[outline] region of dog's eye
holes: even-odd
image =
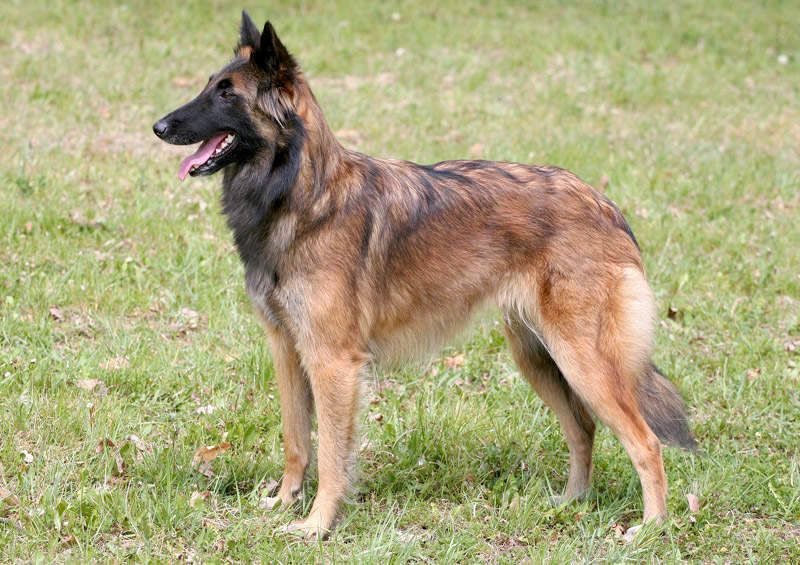
[[[224,99],[228,99],[234,96],[232,91],[233,85],[231,81],[227,79],[222,79],[216,86],[220,97]]]

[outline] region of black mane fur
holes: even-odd
[[[290,113],[282,136],[273,147],[261,151],[256,157],[253,164],[236,164],[227,168],[224,173],[222,204],[228,225],[233,232],[235,243],[241,259],[246,266],[255,262],[263,268],[265,258],[274,254],[268,248],[270,228],[280,216],[279,211],[289,205],[291,190],[297,180],[306,133],[302,121],[296,114]],[[263,165],[264,158],[272,161],[267,167]],[[272,271],[275,265],[270,265]]]

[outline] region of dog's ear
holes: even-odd
[[[248,48],[253,51],[258,49],[260,42],[260,35],[257,27],[247,12],[243,9],[242,14],[242,19],[240,29],[240,37],[239,44],[235,51],[240,52],[244,49]]]
[[[293,58],[279,39],[271,23],[267,21],[264,26],[263,30],[260,37],[259,47],[254,55],[257,63],[261,67],[271,75],[283,79],[289,79],[294,75],[297,65]]]

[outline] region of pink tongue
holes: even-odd
[[[203,142],[195,153],[185,158],[182,162],[179,169],[179,178],[182,182],[194,165],[201,165],[208,160],[219,143],[225,138],[227,134],[221,134]]]

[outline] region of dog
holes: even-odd
[[[355,450],[361,376],[370,363],[396,360],[443,345],[485,303],[499,306],[513,357],[525,378],[557,416],[569,449],[569,476],[559,503],[581,498],[590,486],[595,417],[610,428],[628,452],[642,485],[645,522],[665,519],[667,488],[660,441],[691,449],[695,447],[680,394],[651,362],[655,309],[637,241],[618,207],[572,173],[556,167],[473,160],[446,161],[431,165],[374,158],[345,148],[336,141],[300,68],[267,21],[261,33],[245,11],[233,61],[214,73],[198,97],[154,123],[154,133],[169,144],[202,144],[180,164],[179,178],[223,172],[222,205],[245,271],[245,286],[268,334],[280,393],[285,469],[275,500],[287,506],[297,500],[311,455],[312,412],[317,416],[319,488],[308,516],[286,527],[307,536],[326,535],[335,524],[338,507],[348,491]]]

